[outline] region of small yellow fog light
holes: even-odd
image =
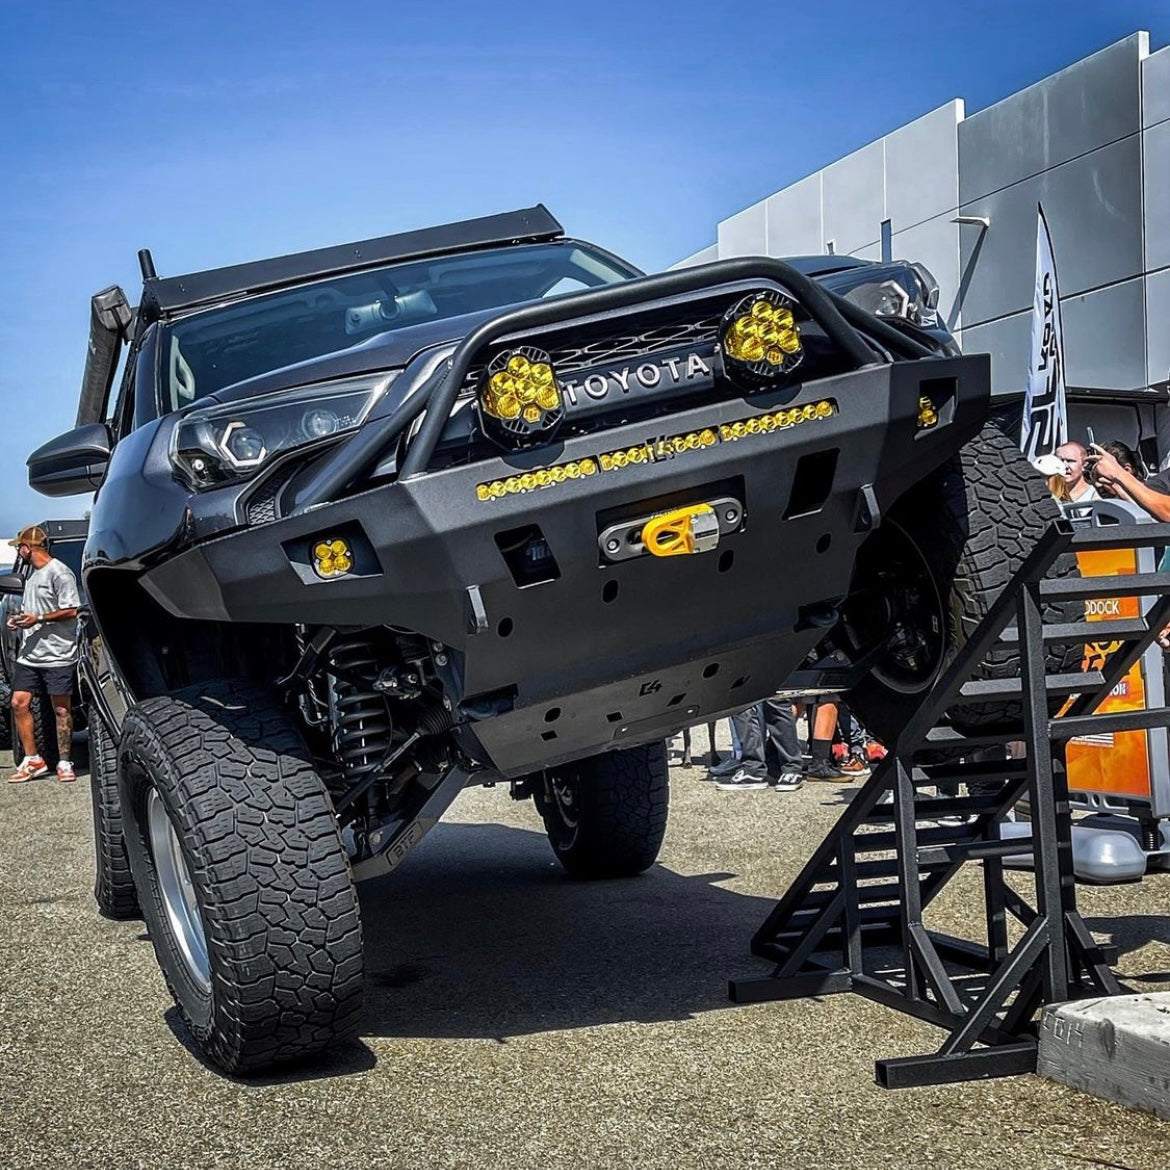
[[[312,549],[314,570],[322,579],[329,579],[346,575],[353,567],[352,552],[348,543],[340,537],[317,542]]]
[[[939,421],[938,413],[931,399],[922,395],[919,400],[919,409],[917,423],[919,429],[928,429],[937,425]]]

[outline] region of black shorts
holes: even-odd
[[[11,691],[26,691],[32,694],[39,694],[42,689],[50,696],[72,695],[76,667],[72,665],[35,667],[18,662],[14,664],[11,682]]]

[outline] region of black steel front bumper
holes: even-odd
[[[850,589],[856,551],[883,511],[978,431],[987,413],[989,359],[980,355],[878,365],[780,392],[757,394],[569,440],[562,445],[402,479],[286,519],[209,541],[175,556],[144,575],[147,590],[175,616],[216,621],[365,627],[385,624],[422,634],[443,648],[447,689],[462,718],[461,734],[471,753],[506,777],[667,734],[681,726],[742,708],[779,687],[825,632],[817,623]],[[481,499],[480,485],[574,460],[700,430],[823,401],[835,404],[832,416],[499,498]],[[664,558],[646,555],[608,564],[599,548],[598,534],[615,519],[648,517],[667,508],[731,496],[743,506],[743,524],[708,553]],[[555,578],[519,585],[503,551],[517,531],[537,527],[555,560]],[[339,579],[319,580],[309,564],[314,543],[342,536],[355,548],[355,571]],[[941,422],[926,431],[918,427],[919,398],[925,393],[939,408]]]

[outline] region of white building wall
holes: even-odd
[[[711,259],[754,254],[785,256],[833,251],[881,260],[882,222],[889,220],[892,259],[920,260],[940,281],[940,309],[966,350],[993,353],[993,386],[998,392],[1021,390],[1027,367],[1034,269],[1036,205],[1042,201],[1053,237],[1066,322],[1069,385],[1135,390],[1170,377],[1170,265],[1170,47],[1150,56],[1147,34],[1138,32],[969,117],[958,98],[719,223],[715,249],[696,254]],[[988,219],[989,227],[954,222],[958,216]]]

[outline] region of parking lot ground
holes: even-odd
[[[852,995],[735,1007],[726,998],[727,979],[769,971],[748,953],[748,939],[857,787],[811,783],[795,794],[720,792],[695,768],[672,771],[672,819],[660,864],[640,879],[600,884],[571,883],[554,863],[533,807],[512,802],[504,789],[468,791],[397,873],[362,887],[368,990],[361,1038],[314,1066],[264,1081],[240,1083],[215,1074],[189,1049],[140,924],[104,922],[93,909],[89,783],[0,787],[0,1162],[15,1167],[185,1168],[530,1167],[797,1168],[964,1167],[1115,1167],[1162,1170],[1170,1163],[1170,1125],[1034,1076],[888,1093],[873,1084],[874,1059],[932,1051],[942,1040],[939,1031]],[[1169,875],[1155,875],[1136,885],[1080,889],[1080,907],[1094,932],[1121,947],[1119,971],[1133,990],[1170,989]],[[959,933],[977,916],[977,873],[938,907],[935,925]]]

